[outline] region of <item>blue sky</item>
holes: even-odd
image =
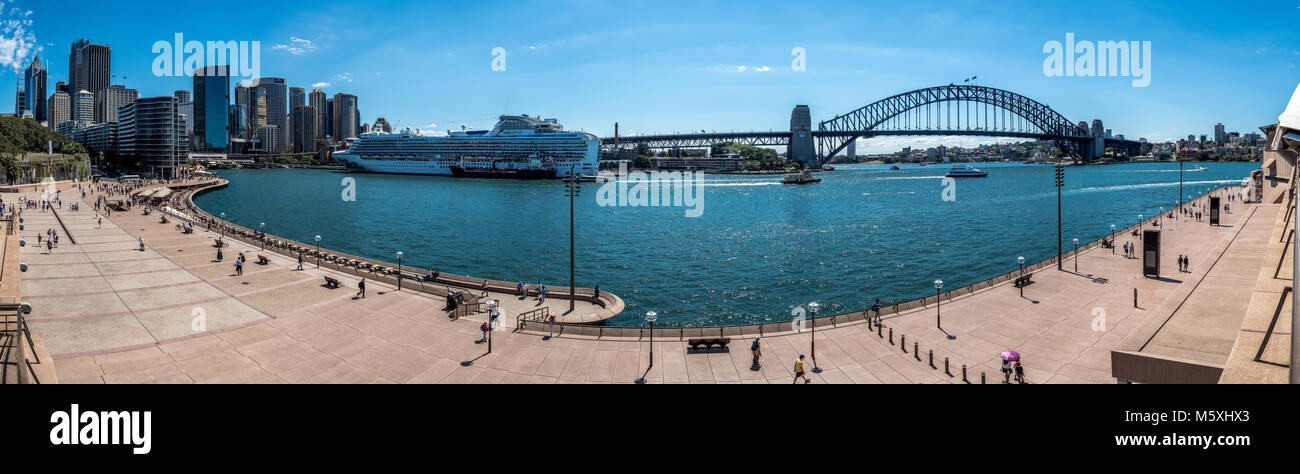
[[[1300,79],[1300,0],[1273,2],[871,2],[549,1],[527,2],[270,2],[238,8],[206,2],[104,2],[5,0],[0,25],[0,111],[10,111],[17,73],[13,65],[22,49],[50,58],[50,87],[67,77],[68,45],[80,36],[112,46],[115,80],[152,97],[192,87],[189,78],[152,76],[153,43],[183,32],[187,40],[261,41],[261,75],[286,78],[292,86],[357,94],[364,122],[383,115],[396,125],[488,128],[501,113],[527,113],[559,118],[567,127],[610,136],[616,120],[624,133],[787,128],[793,105],[808,104],[818,122],[893,94],[978,76],[980,84],[1011,90],[1044,102],[1073,121],[1100,119],[1117,133],[1159,140],[1212,133],[1215,122],[1244,133],[1275,120]],[[1067,31],[1086,41],[1138,40],[1152,43],[1151,86],[1137,89],[1124,77],[1047,77],[1043,72],[1045,41],[1065,41]],[[921,138],[897,142],[871,141],[866,152],[927,143]],[[506,49],[506,71],[492,71],[493,47]],[[791,71],[794,47],[806,50],[806,71]]]

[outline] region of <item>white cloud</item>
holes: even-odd
[[[311,87],[314,88],[326,88],[330,86],[331,84],[327,82],[316,82],[318,83],[313,83]]]
[[[292,36],[291,35],[289,44],[277,44],[272,48],[275,50],[285,51],[294,55],[299,55],[311,52],[318,48],[309,40]]]
[[[352,83],[352,77],[350,72],[346,72],[341,74],[334,76],[334,80],[338,81]]]
[[[767,72],[771,71],[771,68],[767,66],[763,66],[756,68],[755,71],[760,72]]]
[[[30,54],[43,50],[37,42],[34,34],[28,28],[32,26],[31,11],[20,13],[17,8],[10,9],[8,13],[4,13],[3,4],[0,1],[0,67],[10,67],[17,73],[25,66]]]
[[[1269,48],[1265,47],[1260,47],[1262,48],[1258,48],[1255,52],[1257,54],[1262,54],[1267,52]]]

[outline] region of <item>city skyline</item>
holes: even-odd
[[[720,6],[693,6],[691,15],[676,19],[658,4],[614,8],[573,3],[584,7],[581,20],[535,4],[514,5],[524,14],[498,20],[472,9],[401,4],[379,10],[334,3],[286,5],[283,14],[264,22],[248,22],[227,14],[178,5],[179,17],[204,19],[128,29],[84,24],[81,18],[127,19],[158,4],[141,2],[131,11],[90,4],[75,19],[33,2],[17,1],[3,6],[6,19],[18,17],[29,26],[5,34],[33,37],[26,59],[0,58],[5,76],[26,66],[40,53],[50,82],[70,81],[58,55],[81,37],[113,48],[113,83],[139,90],[141,97],[162,96],[191,84],[189,77],[154,77],[150,72],[153,42],[170,40],[176,32],[198,41],[261,41],[261,77],[284,77],[288,86],[359,96],[366,103],[362,124],[386,116],[394,126],[438,130],[489,127],[499,114],[524,113],[557,118],[569,128],[610,136],[616,120],[624,134],[704,130],[780,130],[791,106],[809,103],[814,124],[898,92],[975,77],[980,84],[1017,91],[1039,99],[1072,120],[1102,119],[1117,135],[1172,142],[1191,133],[1212,135],[1216,122],[1244,135],[1273,120],[1279,111],[1269,98],[1293,90],[1300,77],[1295,35],[1280,26],[1300,16],[1300,6],[1278,1],[1279,15],[1257,15],[1261,8],[1225,11],[1212,17],[1197,14],[1196,4],[1129,6],[1116,3],[1099,7],[1108,11],[1143,10],[1142,20],[1125,20],[1123,15],[1065,21],[1062,9],[1029,4],[974,8],[956,3],[934,11],[894,5],[832,5],[811,9],[772,4],[765,6],[789,15],[754,14]],[[1043,73],[1045,43],[1065,40],[1067,33],[1093,41],[1152,41],[1151,85],[1134,88],[1127,77],[1049,77]],[[989,139],[931,137],[865,139],[858,153],[869,154],[898,148],[987,143]],[[793,47],[805,50],[805,71],[793,71]],[[877,10],[905,20],[886,24],[869,21]],[[493,71],[496,47],[504,48],[504,71]],[[0,93],[13,98],[15,80],[0,80]],[[364,27],[383,14],[395,24],[381,28]],[[1249,84],[1253,87],[1222,88],[1222,81]],[[864,28],[844,29],[856,19]]]

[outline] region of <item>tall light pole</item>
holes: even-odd
[[[1163,230],[1163,222],[1164,208],[1160,206],[1158,217],[1157,226],[1162,228]]]
[[[570,272],[569,313],[573,312],[575,308],[575,295],[576,291],[575,276],[575,200],[580,191],[580,186],[574,168],[571,168],[569,179],[566,182],[566,196],[569,197],[570,211]]]
[[[261,242],[261,249],[265,251],[265,233],[264,229],[266,224],[263,221],[259,226],[259,232],[262,234],[258,237]]]
[[[397,289],[400,293],[402,286],[402,263],[403,251],[397,251],[396,254],[397,259],[398,271],[396,276],[397,280]]]
[[[221,214],[220,212],[220,217],[223,222],[220,224],[222,233],[221,235],[223,240],[224,240],[225,230],[225,214],[223,211]]]
[[[936,279],[933,283],[936,290],[936,325],[942,332],[941,319],[941,290],[943,286],[943,281]],[[954,335],[948,335],[947,339],[955,339]],[[1060,263],[1058,258],[1058,264]]]
[[[647,374],[652,369],[654,357],[653,346],[653,329],[654,323],[657,319],[657,313],[654,311],[648,311],[645,316],[645,319],[649,325],[650,336],[649,337],[650,344],[649,349],[649,364],[647,367],[645,374]],[[636,381],[638,383],[645,383],[646,381],[644,374],[641,378]]]
[[[1116,237],[1116,228],[1115,224],[1110,224],[1110,229],[1112,234],[1111,241],[1112,253],[1114,256],[1115,252],[1116,242],[1115,243]]]
[[[1023,271],[1023,267],[1025,259],[1023,256],[1019,256],[1017,259],[1020,269],[1020,275],[1023,279],[1024,274]],[[1019,286],[1020,291],[1020,295],[1023,299],[1023,291],[1024,283],[1022,282]]]
[[[1078,273],[1078,261],[1079,255],[1078,251],[1079,239],[1075,237],[1072,242],[1074,246],[1074,258],[1073,258],[1075,266],[1075,273]]]
[[[1142,226],[1144,219],[1144,215],[1140,214],[1139,215],[1139,219],[1138,236],[1140,240],[1142,236],[1141,232],[1142,230]]]
[[[815,339],[816,327],[817,325],[815,320],[817,312],[820,306],[818,302],[812,302],[807,305],[811,315],[809,321],[812,328],[811,339],[811,352],[812,360],[814,365],[813,372],[818,373],[822,372],[817,363],[815,347]]]
[[[319,268],[320,258],[320,252],[319,252],[321,237],[320,235],[315,235],[314,240],[315,238],[316,252],[316,267]]]

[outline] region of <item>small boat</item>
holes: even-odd
[[[798,174],[785,175],[782,180],[782,184],[793,184],[798,185],[816,183],[821,182],[821,179],[811,175],[810,172],[806,170]]]
[[[956,165],[944,176],[950,178],[967,177],[987,177],[988,173],[966,165]]]

